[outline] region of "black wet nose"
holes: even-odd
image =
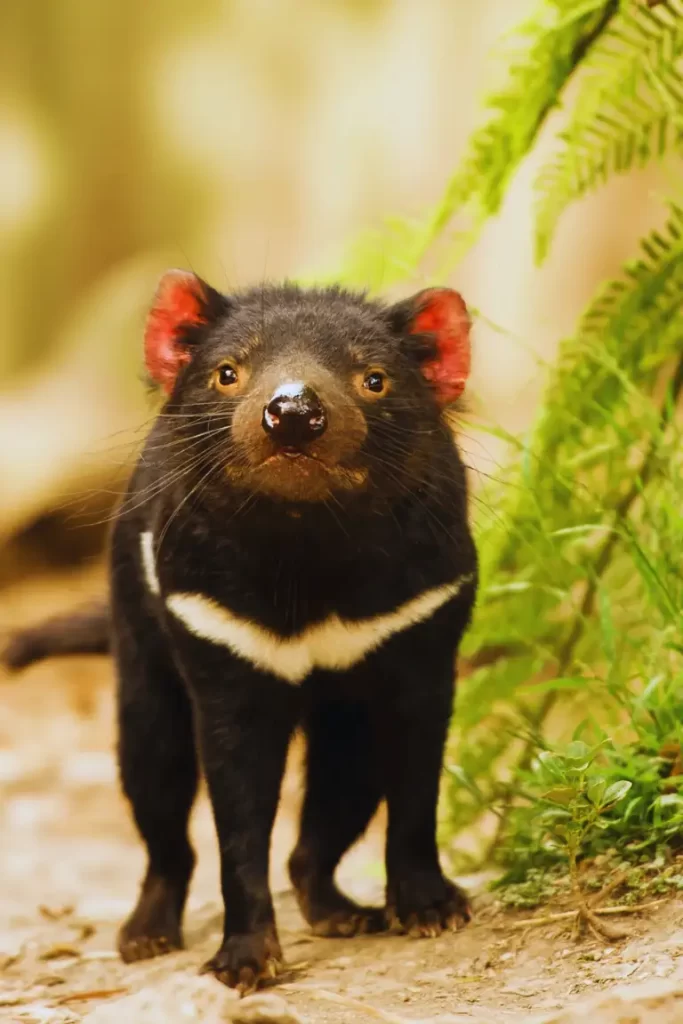
[[[325,409],[317,394],[308,385],[294,385],[284,385],[277,389],[270,401],[264,408],[262,422],[263,429],[272,439],[285,446],[293,446],[313,441],[323,433],[328,425]]]

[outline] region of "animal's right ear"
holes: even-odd
[[[195,274],[188,271],[172,269],[163,274],[156,291],[154,301],[147,317],[144,340],[146,367],[152,379],[168,394],[172,391],[179,371],[191,361],[194,338],[192,329],[210,324],[231,308],[230,300],[214,289]]]

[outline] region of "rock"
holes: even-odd
[[[146,987],[130,995],[103,1003],[83,1018],[84,1024],[174,1024],[190,1024],[195,1021],[204,1024],[223,1024],[234,1019],[232,1014],[239,1001],[238,995],[210,976],[202,976],[187,972],[177,972],[163,979],[155,980],[154,987]]]
[[[195,1021],[204,1024],[303,1024],[302,1019],[282,997],[271,994],[259,993],[240,999],[238,995],[211,977],[187,973],[177,973],[155,981],[154,987],[148,986],[130,995],[103,1003],[83,1019],[83,1024],[169,1024],[190,1024]]]
[[[548,1016],[535,1016],[527,1019],[525,1024],[618,1024],[683,1024],[683,983],[669,983],[658,980],[651,980],[643,984],[617,987],[579,1002],[568,1008]]]
[[[302,1018],[282,997],[272,994],[265,994],[257,993],[240,1001],[236,1007],[232,1009],[232,1016],[226,1018],[236,1024],[303,1024]]]

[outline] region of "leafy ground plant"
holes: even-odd
[[[536,758],[533,767],[539,794],[534,801],[536,811],[534,827],[538,834],[539,845],[560,853],[568,865],[572,894],[575,904],[574,926],[577,934],[584,928],[610,938],[615,937],[614,929],[601,922],[594,898],[590,905],[582,888],[579,873],[579,859],[586,844],[597,830],[606,830],[610,827],[606,814],[625,798],[632,786],[629,780],[620,780],[610,784],[602,772],[593,770],[602,743],[592,749],[581,740],[573,740],[563,752],[540,751]]]

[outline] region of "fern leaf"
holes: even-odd
[[[581,320],[576,336],[561,344],[558,362],[547,390],[542,411],[523,458],[511,478],[506,499],[493,498],[497,516],[486,528],[486,576],[499,582],[524,579],[530,584],[552,581],[561,591],[571,586],[571,567],[563,562],[553,544],[546,544],[548,531],[568,529],[604,516],[605,510],[615,506],[623,481],[631,478],[634,441],[656,432],[659,414],[650,396],[662,364],[680,351],[683,334],[683,208],[671,202],[666,225],[648,235],[641,244],[641,254],[624,268],[622,275],[607,284],[595,298]],[[610,482],[597,483],[590,462],[577,471],[575,455],[597,449],[612,452]],[[477,636],[490,634],[491,625],[481,611]],[[539,635],[545,635],[547,617],[538,615]],[[516,597],[513,591],[509,601],[529,602],[529,592]],[[529,554],[533,554],[537,565],[530,569]],[[507,621],[515,621],[515,614],[502,616]]]
[[[560,135],[561,147],[554,159],[540,174],[537,182],[540,198],[537,208],[536,256],[539,263],[546,257],[561,214],[570,203],[600,185],[613,173],[625,173],[671,151],[683,154],[683,3],[679,0],[670,0],[653,9],[634,4],[625,4],[598,41],[585,61],[585,75],[568,128]]]
[[[477,530],[483,577],[477,614],[466,645],[469,656],[493,643],[509,651],[504,660],[480,668],[460,691],[458,713],[451,734],[451,756],[490,799],[519,754],[513,726],[528,714],[537,726],[540,696],[533,685],[559,658],[561,674],[573,674],[573,665],[596,665],[604,661],[600,630],[583,603],[588,581],[611,595],[618,632],[630,640],[607,660],[626,680],[643,672],[637,645],[630,643],[640,627],[647,573],[634,569],[633,537],[655,549],[680,533],[680,474],[672,469],[671,452],[676,449],[676,436],[667,436],[674,406],[665,415],[653,395],[663,362],[673,356],[680,361],[683,332],[683,208],[671,202],[667,223],[644,238],[639,255],[598,294],[580,323],[576,336],[562,345],[541,415],[516,464],[507,469],[505,483],[482,497],[495,513]],[[451,829],[462,828],[478,815],[453,780],[447,787]],[[670,506],[671,523],[662,534],[659,519]],[[603,684],[589,692],[594,702],[605,697]],[[665,604],[658,594],[645,605],[651,609]],[[671,621],[669,610],[654,622]],[[639,505],[630,499],[633,494],[642,496]],[[673,494],[660,501],[668,488]]]
[[[557,105],[567,81],[595,42],[618,13],[619,0],[543,0],[536,14],[519,28],[517,33],[526,45],[515,53],[511,62],[506,86],[484,101],[491,114],[489,121],[472,137],[467,155],[446,188],[445,194],[431,218],[422,241],[421,252],[425,251],[462,208],[470,206],[478,225],[499,210],[509,182],[522,160],[531,149],[550,111]]]
[[[605,336],[610,338],[614,353],[619,355],[633,377],[643,381],[643,369],[651,369],[672,353],[666,337],[671,333],[671,340],[680,343],[680,336],[683,331],[683,313],[681,309],[681,295],[683,291],[683,209],[673,201],[669,206],[669,217],[664,229],[655,230],[641,242],[641,256],[625,266],[623,277],[609,283],[595,299],[582,318],[579,335],[586,342],[597,340],[604,345]],[[648,384],[650,373],[643,383]]]

